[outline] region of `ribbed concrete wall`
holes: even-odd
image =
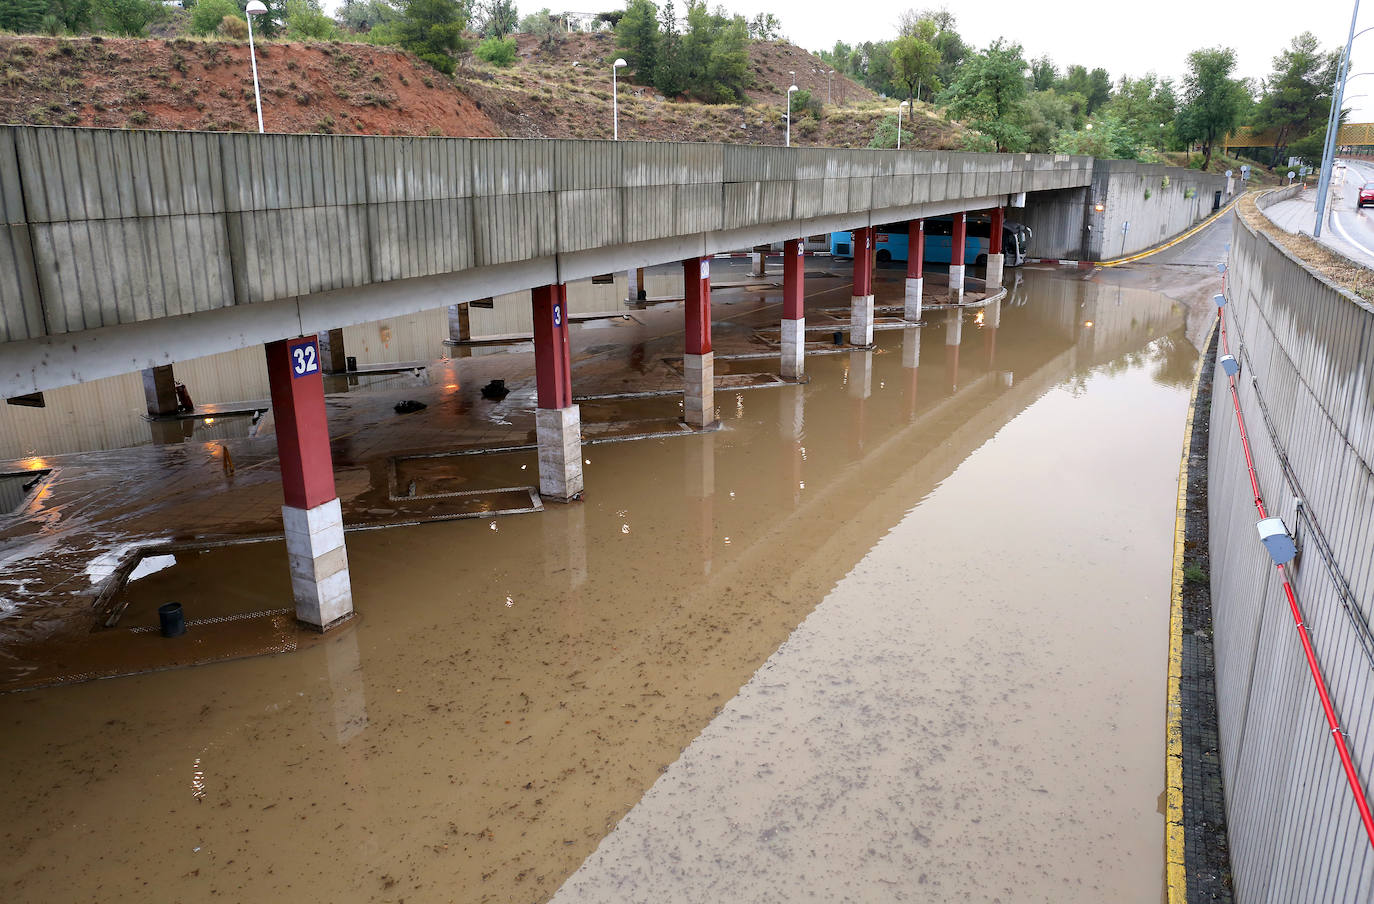
[[[1218,190],[1223,193],[1222,202],[1229,201],[1225,177],[1184,168],[1113,160],[1097,160],[1090,188],[1047,192],[1028,197],[1026,210],[1011,215],[1033,229],[1031,252],[1033,257],[1087,260],[1109,260],[1149,248],[1186,230],[1211,213]]]
[[[1291,256],[1238,219],[1232,236],[1227,317],[1232,352],[1243,362],[1238,387],[1262,493],[1272,514],[1282,516],[1302,547],[1290,575],[1361,779],[1369,789],[1374,768],[1374,643],[1368,628],[1374,610],[1374,308],[1312,274]],[[1256,517],[1238,430],[1223,375],[1219,371],[1212,405],[1209,461],[1212,588],[1221,751],[1237,902],[1246,904],[1374,901],[1374,852],[1365,836],[1315,691],[1280,582],[1255,532]]]
[[[0,132],[0,205],[10,235],[0,246],[0,341],[13,341],[400,280],[774,224],[785,237],[796,234],[795,221],[857,216],[924,203],[1087,184],[1093,163],[1089,158],[746,147],[702,144],[221,134],[9,127]]]

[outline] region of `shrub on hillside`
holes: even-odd
[[[511,66],[515,61],[517,46],[514,38],[503,38],[489,37],[482,42],[475,51],[476,55],[481,59],[496,66],[504,68]]]
[[[287,33],[290,38],[300,40],[330,40],[337,35],[337,27],[333,19],[324,12],[318,0],[286,0],[286,17]]]
[[[220,35],[233,40],[247,40],[249,36],[249,27],[247,21],[234,15],[226,15],[222,19],[218,29]]]
[[[104,30],[123,36],[134,37],[143,37],[146,33],[147,26],[166,17],[168,10],[157,0],[95,0],[92,4],[97,19]]]
[[[190,29],[193,34],[200,35],[208,35],[216,31],[226,16],[240,16],[242,11],[234,0],[199,0],[191,9],[190,16]]]

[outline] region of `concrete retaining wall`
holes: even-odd
[[[1290,574],[1359,773],[1368,789],[1374,772],[1374,639],[1367,628],[1374,611],[1374,308],[1316,276],[1262,234],[1255,233],[1238,218],[1232,235],[1227,316],[1231,350],[1243,364],[1238,386],[1262,493],[1271,514],[1282,516],[1302,548]],[[1221,756],[1237,902],[1346,902],[1374,900],[1374,853],[1360,823],[1304,657],[1280,581],[1255,532],[1256,518],[1241,443],[1224,375],[1218,373],[1212,408],[1209,452],[1211,571]]]
[[[1032,257],[1084,260],[1109,260],[1150,248],[1188,229],[1212,212],[1217,192],[1222,192],[1222,204],[1229,200],[1225,177],[1184,168],[1117,160],[1096,160],[1089,188],[1048,192],[1028,197],[1026,211],[1011,218],[1021,220],[1033,230]]]

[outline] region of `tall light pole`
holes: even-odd
[[[613,140],[618,141],[618,84],[617,75],[618,69],[628,66],[624,58],[617,58],[613,64]]]
[[[258,124],[260,134],[264,133],[260,93],[255,51],[255,46],[252,23],[255,16],[263,15],[267,12],[267,8],[261,0],[250,0],[246,7],[246,11],[250,38],[250,56],[252,67],[256,108]]]
[[[899,104],[897,122],[897,141],[896,148],[900,151],[901,143],[901,127],[903,110],[909,108],[909,102],[905,100]]]
[[[794,84],[789,87],[787,94],[787,110],[786,119],[787,123],[786,140],[785,146],[790,147],[790,109],[791,97],[793,93],[800,89]]]
[[[1349,65],[1351,46],[1356,35],[1356,24],[1360,0],[1355,0],[1353,7],[1348,39],[1339,62],[1337,78],[1328,120],[1327,130],[1316,201],[1316,216],[1313,232],[1313,237],[1320,237],[1326,206],[1327,195],[1330,189],[1331,170],[1334,159],[1335,144],[1340,123],[1340,113],[1344,98],[1344,88]]]
[[[827,105],[831,104],[831,79],[835,73],[833,69],[832,70],[827,71]]]

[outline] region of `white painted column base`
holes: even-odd
[[[905,283],[905,292],[904,319],[910,321],[917,321],[921,319],[922,313],[923,287],[924,277],[907,277]]]
[[[965,265],[951,265],[949,268],[949,294],[951,298],[956,300],[961,299],[964,293]]]
[[[805,318],[781,320],[781,375],[788,379],[800,379],[805,374]]]
[[[853,296],[851,308],[850,341],[852,345],[866,347],[873,344],[874,295]]]
[[[283,506],[282,513],[297,620],[305,626],[324,631],[351,616],[354,611],[339,499],[335,498],[310,509]]]
[[[766,275],[766,262],[764,254],[757,252],[751,252],[751,275],[755,277],[762,277]]]
[[[536,408],[536,428],[539,470],[539,487],[541,496],[553,500],[567,502],[580,495],[584,489],[583,466],[580,430],[580,408],[576,404],[560,409]]]
[[[700,428],[708,426],[715,422],[713,353],[708,352],[704,354],[687,354],[684,358],[684,419],[689,426]]]
[[[987,257],[985,276],[985,287],[990,290],[1001,288],[1004,268],[1004,253],[990,254]]]

